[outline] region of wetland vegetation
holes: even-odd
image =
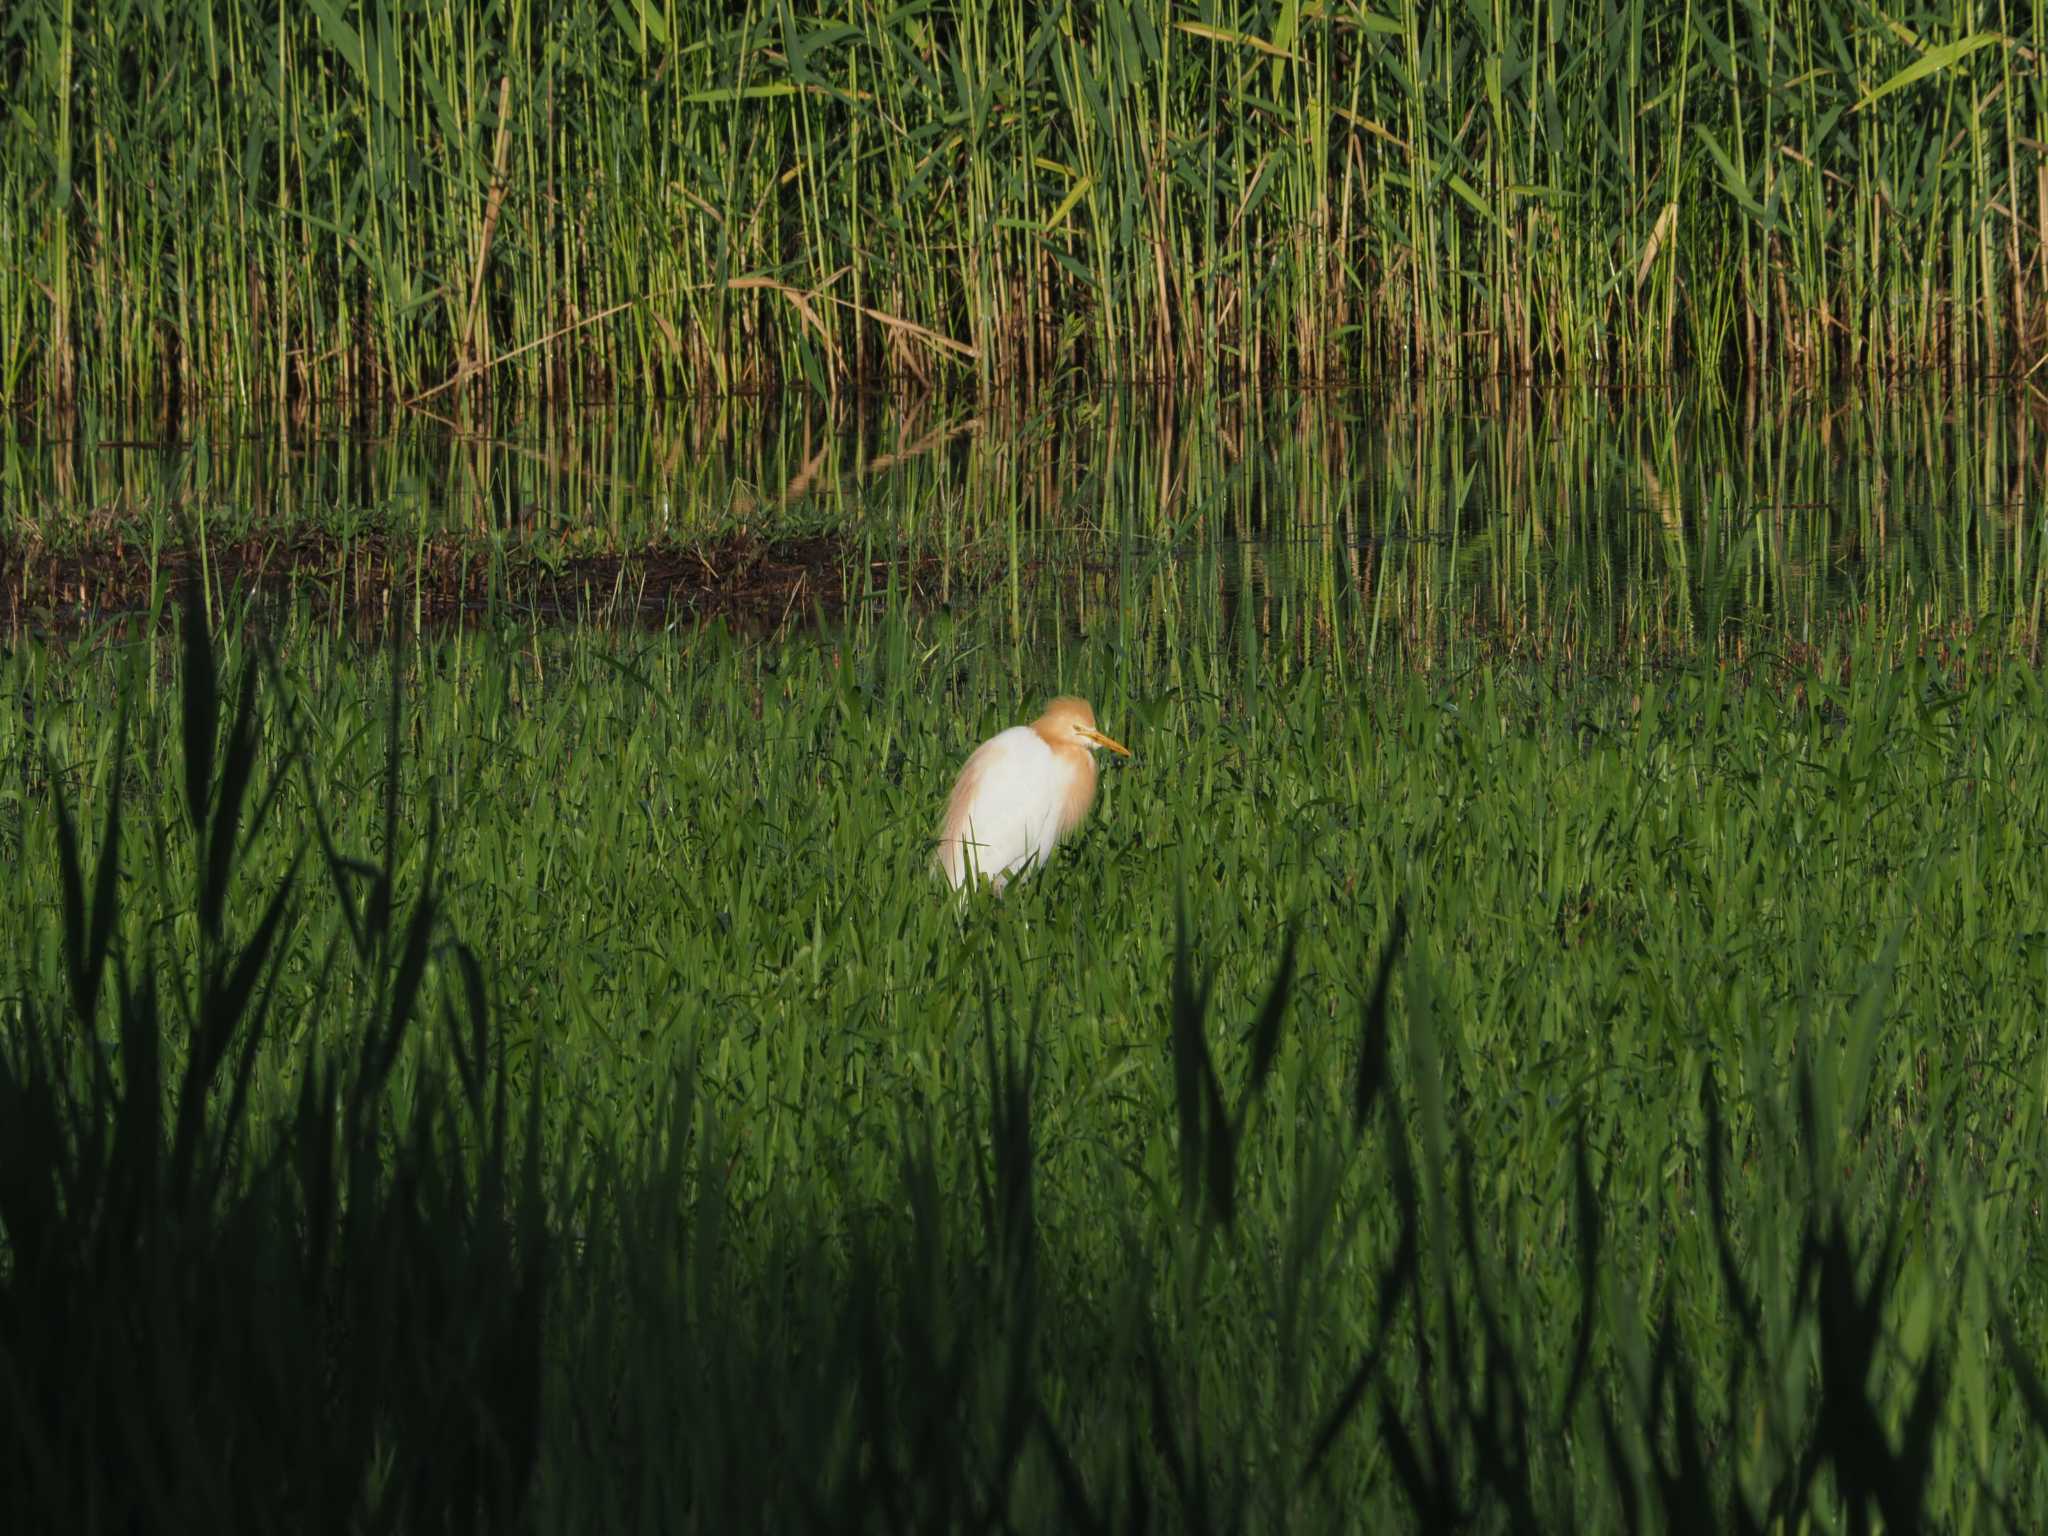
[[[1875,11],[1847,0],[1667,4],[738,7],[675,1],[238,5],[19,0],[0,17],[0,712],[0,1520],[19,1530],[2025,1530],[2048,1526],[2048,1330],[2040,1176],[2048,1146],[2048,697],[2044,697],[2048,111],[2041,0]],[[957,903],[929,867],[945,789],[975,744],[1066,692],[1127,745],[1083,830],[1032,878]]]
[[[2038,1024],[2048,1000],[2039,425],[2026,402],[1930,390],[1851,410],[1683,395],[1165,404],[1143,395],[1013,420],[742,409],[525,436],[217,437],[144,452],[16,435],[5,468],[44,542],[12,566],[0,822],[16,951],[1,1059],[10,1499],[37,1524],[371,1525],[1301,1528],[1582,1521],[1678,1528],[2024,1528],[2047,1503],[2038,1183],[2048,1111]],[[967,750],[1056,691],[1082,692],[1138,758],[1107,770],[1096,816],[1041,875],[958,910],[927,867],[938,806]],[[577,609],[520,585],[520,561],[709,553],[742,526],[764,543],[831,536],[833,587],[761,624],[591,589]],[[252,584],[218,551],[318,538],[387,560],[357,603],[327,565]],[[108,543],[181,552],[180,574],[66,593]],[[469,602],[441,606],[442,549],[502,571]]]

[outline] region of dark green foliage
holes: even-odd
[[[296,1107],[260,1126],[250,1116],[250,1078],[279,1003],[278,965],[303,930],[296,860],[268,894],[241,881],[239,850],[263,836],[267,796],[245,826],[242,808],[261,771],[255,662],[244,662],[223,741],[212,644],[195,609],[185,617],[183,743],[199,934],[192,950],[155,935],[119,942],[125,751],[117,749],[88,919],[82,901],[87,862],[58,796],[69,1007],[28,991],[10,1020],[0,1055],[0,1373],[9,1429],[0,1444],[0,1501],[12,1530],[506,1529],[520,1520],[537,1455],[546,1242],[536,1158],[512,1152],[504,1073],[486,1064],[493,1099],[472,1090],[466,1111],[442,1100],[428,1077],[402,1121],[383,1084],[421,994],[423,948],[438,928],[432,882],[409,902],[404,953],[382,946],[361,957],[373,1006],[325,1003],[298,1062]],[[476,986],[466,995],[473,1053],[485,1049],[489,1011]],[[246,934],[230,921],[242,901],[260,905]],[[388,844],[379,877],[391,884],[398,851]]]

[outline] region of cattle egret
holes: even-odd
[[[937,868],[956,889],[975,874],[992,879],[999,893],[1010,879],[1049,859],[1054,848],[1080,824],[1092,803],[1098,778],[1093,753],[1103,747],[1127,757],[1130,750],[1096,729],[1092,707],[1081,698],[1059,697],[1032,725],[1008,728],[981,744],[969,758],[949,796],[936,855]]]

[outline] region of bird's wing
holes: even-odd
[[[985,741],[969,758],[949,798],[940,835],[939,859],[949,878],[958,885],[970,865],[987,876],[1001,873],[1035,855],[1049,854],[1059,797],[1052,785],[1057,766],[1051,749],[1028,727],[1012,727]]]

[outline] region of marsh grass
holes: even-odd
[[[1031,392],[1081,379],[1205,384],[1504,374],[1648,381],[1681,367],[1808,379],[2027,375],[2043,357],[2048,117],[2042,0],[2002,0],[1967,14],[1922,0],[1880,12],[1845,0],[1368,7],[1229,0],[1195,6],[716,6],[692,0],[466,8],[415,0],[260,11],[209,4],[19,0],[0,27],[0,317],[0,400],[411,403],[460,417],[481,392],[568,400],[787,388],[831,398],[863,385]]]
[[[1039,876],[959,914],[913,876],[948,768],[1056,664],[924,633],[902,612],[866,639],[757,649],[703,634],[462,637],[366,654],[321,632],[281,636],[274,672],[231,634],[227,686],[196,615],[175,673],[146,645],[8,663],[6,846],[16,869],[5,924],[25,936],[4,1018],[0,1385],[8,1393],[6,1496],[29,1525],[396,1528],[1356,1528],[1361,1520],[1722,1529],[2030,1528],[2048,1506],[2033,1182],[2042,1146],[2042,684],[1988,641],[1946,668],[1881,634],[1788,685],[1776,670],[1490,668],[1345,687],[1224,653],[1204,687],[1099,640],[1056,662],[1139,747],[1082,837]]]

